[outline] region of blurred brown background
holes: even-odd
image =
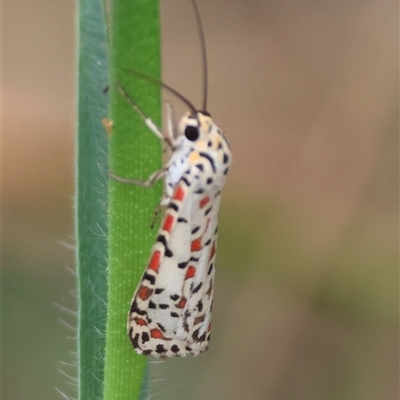
[[[398,272],[398,3],[392,0],[321,1],[199,0],[209,52],[209,108],[217,124],[229,134],[234,152],[234,163],[225,192],[221,215],[216,294],[213,316],[213,336],[210,351],[202,357],[151,364],[150,380],[152,399],[352,400],[395,400],[399,398]],[[74,392],[61,371],[74,376],[74,358],[76,321],[70,310],[76,310],[74,295],[74,253],[68,246],[73,244],[74,72],[74,2],[9,0],[3,3],[3,144],[4,148],[3,201],[3,399],[59,399],[56,388],[71,396]],[[162,0],[164,80],[200,105],[201,98],[201,68],[197,32],[189,0]]]

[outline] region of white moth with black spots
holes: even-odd
[[[203,352],[208,348],[210,335],[212,301],[214,278],[218,215],[221,194],[231,162],[232,156],[227,138],[206,113],[197,111],[187,114],[180,120],[179,132],[171,132],[163,139],[172,149],[171,158],[164,168],[156,173],[146,182],[131,181],[112,175],[114,179],[126,183],[142,184],[147,187],[161,177],[165,179],[166,198],[161,202],[168,205],[146,270],[134,295],[129,313],[128,331],[131,342],[138,353],[158,357],[196,355]],[[147,125],[154,129],[154,125],[147,119]]]
[[[137,353],[162,358],[176,356],[197,355],[207,350],[210,338],[212,305],[215,267],[218,214],[222,190],[231,164],[232,156],[228,140],[222,131],[216,126],[206,108],[206,65],[204,39],[196,3],[193,0],[203,47],[203,59],[205,83],[203,111],[199,111],[183,96],[163,83],[157,82],[187,104],[191,111],[182,117],[177,127],[174,120],[172,107],[168,104],[168,129],[166,135],[151,121],[118,84],[118,89],[142,117],[151,131],[164,142],[172,154],[164,168],[156,172],[145,182],[125,179],[110,173],[111,177],[120,182],[149,186],[159,179],[164,177],[165,195],[161,203],[166,209],[147,267],[134,294],[128,317],[128,332],[131,342]]]

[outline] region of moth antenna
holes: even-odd
[[[194,105],[184,96],[176,90],[172,88],[172,87],[157,79],[144,73],[134,70],[125,69],[126,71],[130,73],[138,76],[145,80],[158,85],[162,87],[168,91],[186,104],[191,110],[196,115],[197,111]]]
[[[203,111],[206,112],[207,108],[208,83],[208,71],[207,56],[205,39],[203,27],[198,6],[197,4],[197,0],[192,0],[192,2],[196,18],[197,28],[200,40],[201,51],[202,55],[202,59],[203,81]]]

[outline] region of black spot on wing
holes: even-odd
[[[199,152],[199,155],[204,158],[208,160],[209,161],[211,166],[214,173],[216,172],[216,169],[214,161],[212,157],[208,154],[203,152]]]
[[[151,301],[149,301],[148,308],[152,309],[156,309],[157,307],[155,303]]]
[[[179,314],[175,312],[171,312],[170,314],[172,318],[173,317],[175,318],[179,317]]]
[[[210,176],[208,179],[207,177],[206,183],[209,184],[213,183],[213,180]]]
[[[130,328],[129,335],[132,344],[135,349],[139,348],[139,340],[140,336],[137,332],[133,338],[132,335],[133,331],[132,328]]]
[[[157,324],[161,331],[165,333],[166,331],[165,327],[161,324],[159,323],[157,323]]]
[[[165,249],[165,256],[168,257],[173,257],[173,252],[168,248],[166,239],[164,235],[159,235],[157,238],[157,242],[159,242],[163,244]]]
[[[201,171],[203,172],[204,171],[204,167],[203,164],[196,164],[195,166]]]
[[[175,203],[171,202],[170,202],[168,206],[168,208],[173,209],[173,210],[178,211],[179,209],[179,208]]]
[[[193,193],[197,194],[203,194],[204,193],[204,189],[200,189],[202,188],[199,189]]]
[[[177,294],[173,294],[175,295],[170,295],[171,300],[175,301],[179,299],[181,297]]]
[[[207,275],[210,275],[213,269],[214,265],[215,264],[211,263],[208,270]]]
[[[205,242],[204,246],[208,246],[211,242],[211,238]]]
[[[184,262],[178,263],[178,268],[182,269],[186,268],[187,265],[189,261]]]
[[[198,226],[194,228],[191,232],[193,234],[194,234],[199,231],[200,227],[201,226]]]
[[[192,294],[194,294],[198,292],[202,286],[202,283],[200,283],[192,290]]]
[[[177,219],[177,222],[180,223],[188,223],[188,222],[185,218],[181,218],[181,217]]]
[[[191,184],[189,180],[184,176],[183,175],[181,179],[189,188],[191,185]]]
[[[157,288],[159,289],[155,289],[155,294],[159,294],[163,292],[165,289],[161,288]]]
[[[205,211],[205,215],[207,215],[211,212],[212,208],[211,206],[210,208],[209,208]]]
[[[168,309],[169,308],[169,304],[159,304],[159,308],[162,309]]]
[[[193,332],[192,337],[195,341],[200,341],[200,342],[205,340],[206,334],[206,332],[203,333],[199,338],[198,334],[199,335],[200,328],[199,328]]]
[[[229,156],[225,153],[224,152],[223,158],[223,162],[224,164],[228,163],[229,159]]]
[[[146,280],[150,282],[153,286],[154,285],[156,280],[155,276],[152,275],[148,273],[145,273],[142,279],[142,280]]]
[[[177,353],[179,352],[179,347],[175,344],[173,345],[172,345],[170,349],[171,349],[172,352],[176,354]]]
[[[139,315],[143,316],[147,315],[147,312],[144,310],[142,310],[138,307],[136,299],[131,303],[130,313],[135,313]]]
[[[166,352],[167,350],[165,348],[162,344],[158,344],[156,347],[156,350],[155,351],[159,354],[167,353]]]
[[[143,332],[142,335],[142,342],[144,343],[149,341],[150,339],[149,334],[147,332]]]

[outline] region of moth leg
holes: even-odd
[[[148,128],[160,139],[164,141],[168,146],[171,150],[173,148],[173,144],[170,137],[164,135],[159,127],[153,122],[151,118],[147,116],[134,100],[124,90],[118,82],[116,85],[118,90],[134,109],[141,117],[145,123]]]
[[[155,225],[157,221],[160,217],[162,212],[162,210],[169,202],[169,198],[167,199],[168,201],[168,203],[164,204],[166,197],[163,197],[158,205],[155,207],[152,221],[150,225],[150,229],[154,229]]]
[[[109,176],[113,179],[121,183],[130,184],[145,187],[150,187],[158,180],[164,176],[168,168],[164,168],[154,172],[146,181],[139,180],[135,180],[124,178],[114,174],[112,171],[109,171]]]

